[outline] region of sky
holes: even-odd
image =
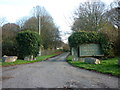
[[[38,6],[36,5],[44,6],[47,11],[49,12],[52,17],[53,17],[54,21],[59,28],[60,32],[61,30],[62,40],[65,42],[67,42],[67,38],[69,35],[70,34],[66,34],[71,32],[71,27],[73,20],[73,16],[72,18],[74,10],[77,9],[80,3],[83,2],[88,1],[86,0],[0,0],[0,17],[6,17],[7,21],[8,22],[12,23],[16,23],[16,21],[25,16],[30,16],[31,11],[33,7]],[[108,4],[114,0],[100,0],[106,3],[107,4]]]

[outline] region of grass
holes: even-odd
[[[35,58],[37,59],[32,61],[21,60],[19,59],[14,62],[0,62],[0,65],[4,66],[8,66],[22,64],[26,64],[30,63],[39,62],[45,60],[49,58],[57,55],[61,53],[62,52],[58,52],[50,55],[41,56]]]
[[[101,60],[101,63],[96,65],[97,64],[87,64],[83,62],[77,61],[72,61],[72,56],[68,56],[67,59],[68,63],[69,63],[74,66],[82,68],[89,70],[94,70],[92,71],[100,72],[106,74],[108,74],[116,76],[120,76],[120,67],[118,65],[118,58],[117,57],[106,60]]]

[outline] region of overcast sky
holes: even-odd
[[[30,16],[30,13],[33,7],[38,6],[36,5],[44,6],[46,9],[50,14],[53,18],[55,23],[56,23],[57,26],[59,26],[60,31],[65,32],[70,32],[70,26],[72,23],[72,19],[73,11],[80,5],[78,4],[84,1],[88,1],[86,0],[0,0],[0,17],[6,17],[7,21],[11,23],[15,23],[18,19],[24,16]],[[100,0],[103,1],[107,4],[108,4],[114,0]],[[65,43],[67,40],[65,40],[66,38],[67,39],[68,35],[64,35],[63,39],[64,39]]]

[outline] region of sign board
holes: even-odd
[[[103,53],[101,49],[99,44],[83,44],[79,46],[79,56],[103,56]]]

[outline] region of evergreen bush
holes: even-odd
[[[36,57],[39,51],[40,43],[40,37],[38,33],[37,32],[33,32],[28,30],[26,31],[19,32],[16,38],[18,45],[18,54],[19,58],[23,58],[27,56],[32,55],[35,57]]]

